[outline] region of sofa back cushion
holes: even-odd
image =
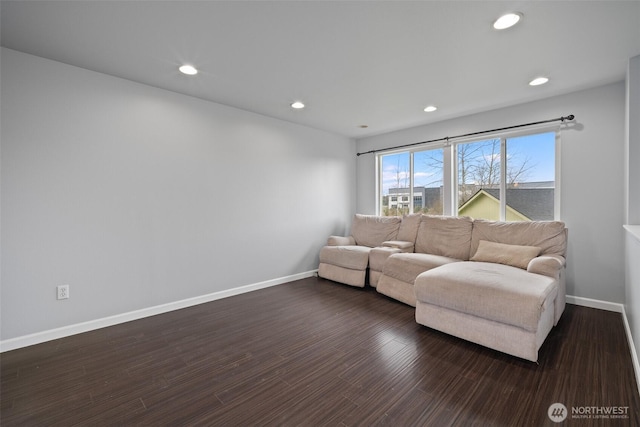
[[[396,240],[401,221],[401,217],[390,217],[367,215],[356,214],[353,220],[351,234],[354,238],[357,245],[372,247],[381,246],[384,241]]]
[[[474,220],[473,225],[471,248],[471,255],[475,254],[481,240],[512,245],[531,246],[540,248],[540,255],[554,255],[565,256],[567,241],[567,233],[564,222],[558,221],[538,221],[506,222],[483,220]]]
[[[421,220],[416,239],[415,252],[438,255],[463,260],[469,260],[473,220],[467,217],[455,217],[424,215]]]
[[[421,220],[423,214],[409,214],[403,216],[398,233],[397,240],[402,241],[408,242],[415,243],[418,230]]]

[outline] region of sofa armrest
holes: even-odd
[[[406,241],[386,241],[382,243],[383,248],[384,247],[389,247],[393,248],[400,249],[401,252],[413,252],[414,250],[414,243]]]
[[[327,246],[351,246],[356,245],[355,239],[351,236],[346,237],[340,236],[329,236],[328,240],[327,241]]]
[[[564,257],[556,255],[543,255],[532,259],[529,263],[527,269],[528,272],[539,274],[554,278],[559,278],[561,270],[565,265],[566,261]]]

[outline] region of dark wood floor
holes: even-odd
[[[573,407],[628,407],[626,419],[568,418],[563,425],[640,425],[640,403],[621,314],[569,305],[562,318],[541,349],[539,364],[525,361],[431,330],[415,323],[413,308],[384,297],[370,288],[358,289],[315,278],[310,278],[1,354],[1,426],[148,425],[282,426],[287,425],[392,426],[534,426],[555,425],[546,414],[550,405],[559,401],[571,412]]]

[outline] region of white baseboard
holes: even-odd
[[[626,312],[623,305],[622,317],[623,315],[623,321],[628,341],[630,348],[631,356],[635,374],[636,384],[640,394],[640,365],[635,345],[633,339],[629,323],[626,314]]]
[[[129,312],[45,331],[6,340],[0,342],[0,353],[33,345],[73,335],[156,315],[205,303],[285,283],[313,276],[317,273],[317,269],[310,271],[279,278],[217,292]]]
[[[575,305],[583,306],[591,308],[594,308],[621,313],[623,312],[624,308],[623,304],[581,297],[566,295],[566,302]]]

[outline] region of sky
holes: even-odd
[[[553,181],[555,176],[555,132],[548,132],[507,139],[507,164],[521,162],[526,159],[529,170],[523,182]],[[442,172],[438,165],[442,163],[443,149],[419,151],[414,153],[414,186],[438,187],[442,184]],[[382,185],[383,195],[388,194],[388,188],[397,187],[398,181],[401,187],[407,187],[409,183],[409,152],[388,155],[384,155],[382,162]]]

